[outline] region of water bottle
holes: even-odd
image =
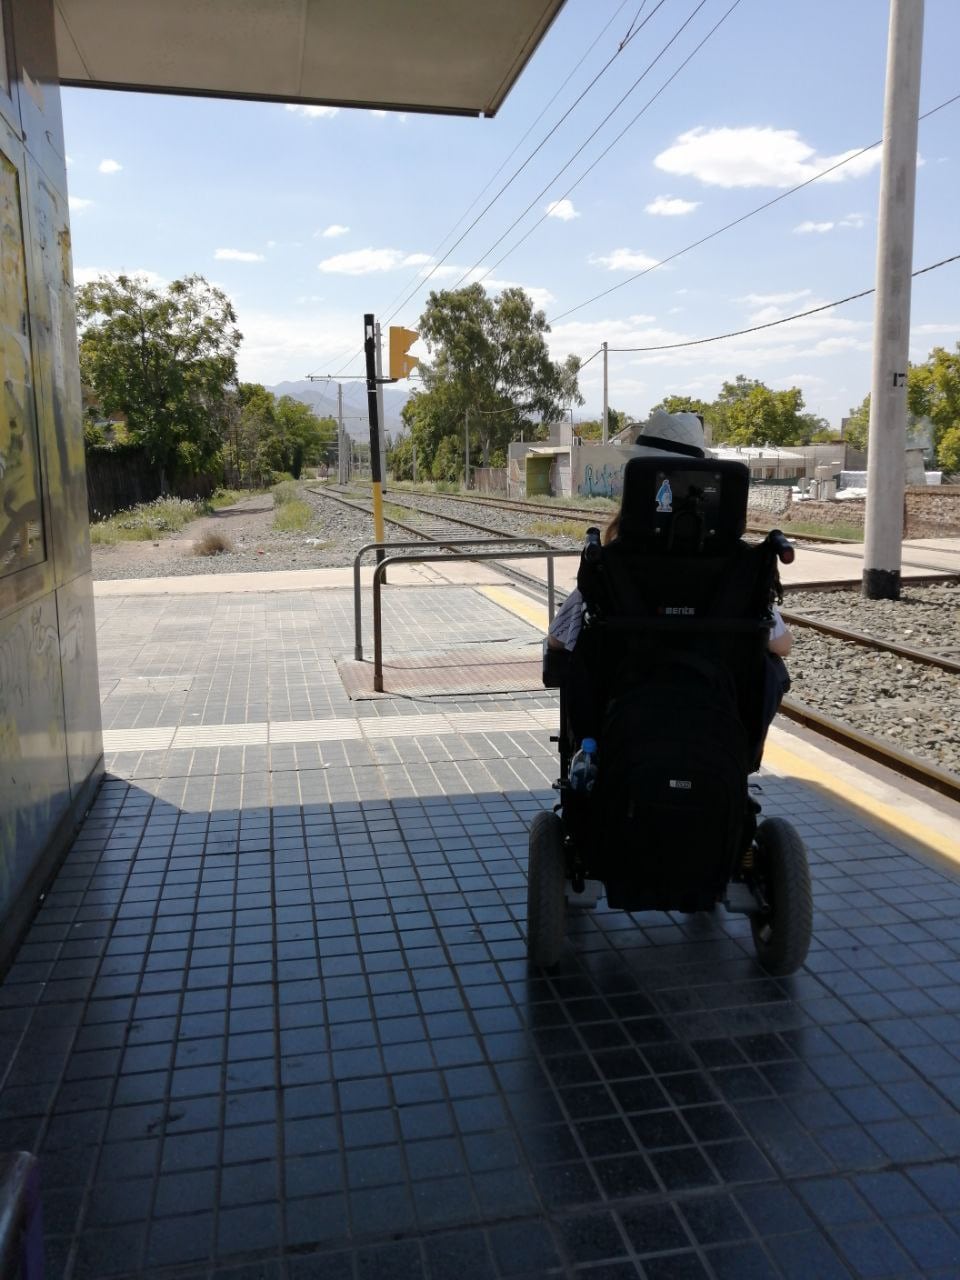
[[[597,742],[591,738],[585,738],[582,742],[580,748],[574,755],[571,761],[569,772],[569,785],[573,791],[582,794],[589,794],[593,791],[596,781],[598,772],[597,759]]]

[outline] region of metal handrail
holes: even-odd
[[[429,554],[410,556],[392,556],[385,559],[376,566],[373,579],[374,661],[374,692],[383,693],[382,610],[382,586],[384,574],[389,566],[400,563],[430,563],[446,561],[483,561],[533,558],[530,553],[522,550],[486,554],[482,553]],[[554,613],[554,581],[553,560],[558,557],[582,556],[581,549],[560,549],[549,547],[542,551],[534,552],[535,556],[543,555],[547,561],[548,616],[551,621]]]
[[[360,577],[361,559],[366,552],[374,550],[378,551],[386,549],[404,549],[424,546],[423,538],[409,541],[381,541],[368,543],[361,547],[356,556],[353,565],[355,644],[355,661],[363,661],[361,584]],[[440,544],[452,551],[454,546],[473,545],[515,545],[521,543],[535,544],[540,547],[549,548],[549,544],[545,539],[536,537],[505,536],[501,538],[452,538]],[[450,558],[445,555],[439,559]]]

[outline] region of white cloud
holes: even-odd
[[[74,162],[72,157],[68,153],[65,157],[65,161],[67,166],[72,166]]]
[[[330,118],[339,113],[339,107],[285,103],[285,111],[296,113],[307,118]]]
[[[75,196],[68,196],[68,202],[70,213],[78,214],[83,212],[94,204],[94,200]]]
[[[386,110],[374,109],[369,113],[378,118],[385,118],[387,114]]]
[[[575,208],[571,200],[567,199],[563,199],[556,201],[552,201],[545,206],[545,211],[549,217],[555,218],[566,221],[581,217],[580,213]]]
[[[960,319],[957,322],[940,324],[931,322],[916,324],[911,326],[911,335],[918,335],[943,333],[956,334],[960,333]]]
[[[376,249],[372,247],[332,256],[318,263],[318,270],[331,274],[362,275],[394,270],[401,267],[418,266],[430,261],[429,255],[421,253],[408,254],[402,251],[390,248]]]
[[[104,158],[98,166],[98,171],[102,174],[113,174],[121,171],[123,167],[120,163],[112,159]]]
[[[673,145],[655,157],[655,165],[665,172],[694,177],[705,184],[726,187],[789,187],[812,177],[822,170],[856,154],[853,150],[823,157],[794,130],[753,127],[705,129],[698,127],[680,135]],[[826,176],[824,182],[839,182],[865,175],[880,163],[881,151],[877,146]]]
[[[619,248],[614,250],[608,255],[591,255],[589,260],[592,264],[604,266],[611,271],[634,271],[643,270],[658,265],[658,260],[643,253],[626,248]]]
[[[258,262],[264,260],[264,255],[253,251],[246,251],[230,248],[217,248],[214,255],[216,260],[246,262]]]
[[[737,302],[744,302],[753,306],[779,305],[810,296],[811,289],[799,290],[765,294],[752,293],[733,299]]]
[[[314,238],[336,238],[344,235],[348,233],[350,229],[347,225],[333,223],[329,225],[325,228],[314,233]]]
[[[700,202],[695,202],[676,197],[664,196],[657,196],[653,201],[645,206],[645,211],[652,215],[667,216],[681,216],[692,212],[699,206]]]
[[[554,295],[545,287],[533,286],[510,280],[488,278],[482,282],[485,289],[494,292],[500,292],[509,288],[522,288],[530,298],[536,308],[541,309],[545,308],[555,300]],[[476,274],[480,274],[479,270]]]
[[[826,233],[836,228],[845,229],[862,229],[866,222],[866,216],[860,213],[851,213],[838,220],[819,221],[811,220],[805,221],[793,228],[794,232],[799,234],[818,233]]]
[[[129,278],[134,278],[152,288],[158,288],[165,287],[167,283],[166,279],[154,271],[143,268],[137,268],[130,270],[77,266],[73,272],[75,286],[80,286],[104,277],[114,280],[123,275]]]

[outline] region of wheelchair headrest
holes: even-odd
[[[658,455],[649,457],[633,457],[625,464],[618,536],[619,540],[646,552],[685,555],[728,553],[745,531],[749,472],[745,464],[679,456]]]

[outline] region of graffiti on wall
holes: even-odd
[[[3,385],[0,409],[0,577],[44,560],[38,436],[31,367],[30,336],[19,176],[16,166],[0,152],[0,356]]]
[[[624,463],[614,464],[607,463],[596,468],[591,464],[586,464],[580,491],[583,496],[598,496],[612,498],[618,498],[622,491]]]

